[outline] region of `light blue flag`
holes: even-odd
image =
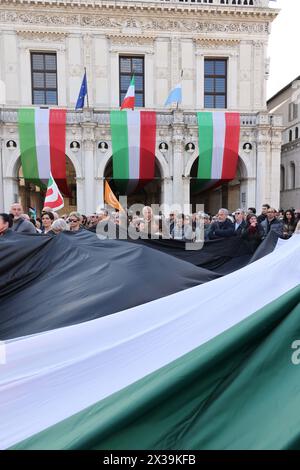
[[[171,104],[174,103],[181,103],[182,99],[182,87],[181,83],[178,83],[171,91],[165,103],[165,105]]]

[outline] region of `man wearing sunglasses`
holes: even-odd
[[[235,229],[235,235],[237,236],[241,236],[243,231],[246,227],[245,214],[244,210],[240,209],[237,209],[234,214],[234,219],[235,219],[234,223]]]

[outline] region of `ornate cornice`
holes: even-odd
[[[16,32],[17,34],[20,39],[25,40],[34,40],[38,39],[39,41],[54,42],[52,41],[59,42],[64,41],[67,34],[66,32],[54,31],[49,31],[29,30],[17,30]]]
[[[111,44],[116,45],[121,45],[125,44],[129,45],[144,44],[153,44],[155,37],[156,36],[152,35],[144,36],[146,35],[140,36],[132,34],[127,34],[117,33],[115,34],[107,34],[106,37],[111,40]]]
[[[103,5],[98,9],[99,13],[87,8],[71,7],[63,2],[57,2],[56,7],[50,9],[46,7],[47,2],[43,0],[44,6],[38,6],[34,0],[35,8],[29,7],[24,12],[24,0],[22,10],[18,7],[18,0],[14,0],[14,8],[3,7],[3,0],[0,0],[0,23],[7,25],[45,26],[54,28],[67,27],[69,32],[71,26],[85,28],[99,28],[117,30],[124,32],[127,30],[146,33],[150,31],[192,33],[222,33],[237,34],[258,33],[265,34],[269,32],[270,19],[268,15],[254,16],[244,15],[244,11],[239,14],[237,8],[224,10],[220,7],[212,9],[207,7],[191,9],[191,5],[183,15],[181,11],[174,10],[164,3],[155,3],[153,8],[142,8],[140,2],[130,3],[120,10],[115,6],[112,10],[108,4]],[[125,17],[128,13],[133,16]],[[134,11],[131,10],[134,5]]]
[[[197,37],[199,38],[193,38],[194,41],[197,49],[199,50],[215,49],[213,50],[220,49],[236,49],[239,45],[241,41],[239,39],[221,38],[201,38]]]

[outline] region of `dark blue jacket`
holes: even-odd
[[[211,240],[219,238],[224,238],[233,236],[235,232],[235,228],[233,223],[228,219],[227,219],[223,222],[213,222],[210,227],[210,229],[208,235],[208,239]]]

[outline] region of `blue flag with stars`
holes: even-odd
[[[87,84],[86,73],[85,71],[84,75],[80,90],[76,105],[75,109],[82,109],[84,106],[85,97],[87,94]]]

